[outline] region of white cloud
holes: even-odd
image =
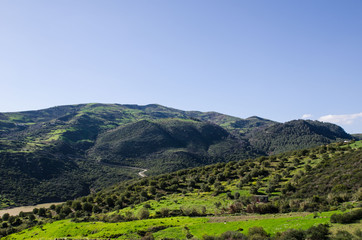
[[[319,121],[335,123],[336,124],[343,124],[350,125],[354,123],[358,118],[362,118],[362,112],[360,113],[353,114],[339,115],[326,115],[319,118]]]
[[[312,114],[303,114],[302,119],[310,119],[312,116]]]

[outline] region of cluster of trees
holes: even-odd
[[[42,224],[43,222],[42,221],[37,219],[36,215],[31,212],[27,213],[25,213],[21,212],[18,216],[12,216],[7,213],[6,213],[1,217],[0,218],[0,238],[16,232],[24,230],[24,229],[32,227],[38,224]],[[45,208],[44,211],[45,213]]]

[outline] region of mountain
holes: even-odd
[[[284,123],[276,123],[268,127],[256,130],[249,133],[247,137],[249,140],[252,146],[260,150],[269,154],[273,154],[298,149],[308,148],[333,142],[346,140],[345,139],[351,140],[354,138],[345,132],[342,128],[334,124],[308,120],[295,120]]]
[[[218,162],[225,162],[324,144],[353,138],[336,125],[317,122],[299,120],[286,123],[280,123],[254,116],[244,119],[213,112],[184,111],[153,104],[142,106],[135,105],[103,104],[94,103],[64,106],[59,106],[43,110],[7,113],[0,113],[0,207],[52,201],[62,201],[87,194],[126,179],[138,177],[136,169],[127,167],[149,168],[148,175],[170,172],[186,168],[205,165]]]

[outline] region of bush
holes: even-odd
[[[170,210],[167,208],[161,208],[160,211],[161,216],[164,217],[168,217],[170,214]]]
[[[217,239],[224,240],[247,240],[247,237],[243,234],[239,232],[235,231],[228,231],[224,233]]]
[[[281,240],[304,240],[306,235],[305,231],[301,230],[290,229],[280,234],[277,234],[276,239]]]
[[[345,224],[352,223],[358,220],[362,219],[362,209],[360,209],[346,213],[340,214],[333,214],[330,219],[331,223],[338,223]]]
[[[235,231],[228,231],[222,234],[218,237],[205,235],[203,236],[203,240],[247,240],[248,238],[243,234],[239,232]]]
[[[138,217],[140,220],[149,218],[149,214],[150,214],[148,210],[149,209],[143,208],[141,209],[140,210],[137,215],[138,215]]]
[[[61,214],[64,214],[66,216],[72,212],[73,211],[69,208],[71,207],[65,206],[64,206],[61,211]]]
[[[9,221],[8,220],[10,216],[10,214],[9,213],[5,213],[2,218],[4,222],[5,221]]]
[[[34,214],[38,214],[39,210],[38,208],[34,208],[33,211]]]
[[[306,231],[307,235],[307,239],[312,240],[326,240],[328,239],[329,231],[329,225],[325,224],[320,224],[317,226],[313,226]]]
[[[81,205],[80,201],[73,201],[72,206],[72,207],[75,211],[80,210],[82,209],[82,205]]]
[[[46,213],[46,209],[44,208],[40,208],[38,212],[38,215],[44,217],[45,217]]]
[[[93,205],[91,203],[85,202],[84,202],[82,206],[83,211],[90,212],[92,212],[93,208]]]
[[[258,227],[257,226],[249,228],[248,233],[249,240],[250,239],[256,240],[259,239],[268,239],[269,235],[262,227]]]

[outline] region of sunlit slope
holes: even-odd
[[[362,200],[362,185],[361,166],[362,151],[360,142],[351,142],[325,145],[320,147],[290,152],[268,157],[221,163],[135,180],[127,181],[93,194],[44,211],[43,215],[36,214],[36,221],[47,221],[62,220],[26,231],[12,237],[26,238],[83,237],[136,239],[152,235],[155,239],[170,238],[184,238],[191,235],[200,240],[205,235],[219,235],[227,231],[236,231],[247,234],[250,227],[261,226],[271,234],[292,228],[305,229],[320,223],[329,223],[332,215],[348,209],[358,209]],[[268,203],[255,202],[255,195],[268,196]],[[349,226],[353,234],[361,225],[358,221]],[[29,224],[26,216],[21,218],[23,222],[19,230]],[[339,224],[332,224],[333,229],[344,229]]]

